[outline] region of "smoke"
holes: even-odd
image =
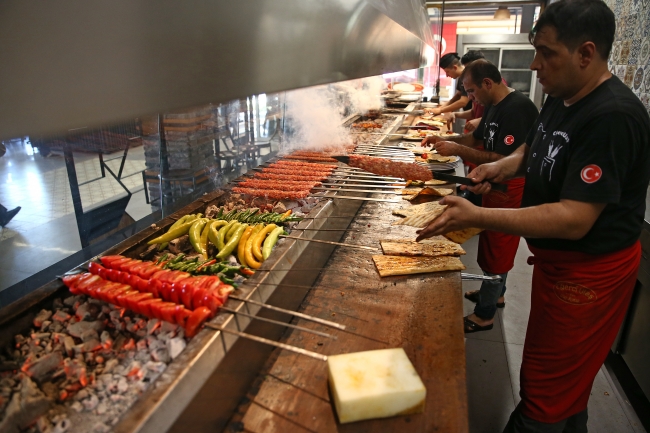
[[[281,152],[286,153],[293,150],[302,149],[318,151],[326,149],[331,150],[343,149],[345,145],[352,143],[352,138],[347,127],[342,126],[344,119],[355,113],[362,114],[370,110],[379,110],[382,106],[382,101],[380,97],[381,90],[386,86],[382,77],[378,76],[337,83],[330,85],[317,86],[286,92],[286,111],[284,137],[282,144]]]

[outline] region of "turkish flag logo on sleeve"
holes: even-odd
[[[602,170],[599,166],[594,164],[591,164],[584,167],[581,171],[581,177],[584,182],[588,184],[592,184],[599,180],[602,176]]]
[[[511,145],[513,144],[515,140],[514,136],[510,135],[507,135],[504,139],[504,143],[507,145]]]

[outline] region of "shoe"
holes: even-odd
[[[483,331],[485,331],[493,329],[493,324],[488,325],[484,326],[479,325],[473,321],[467,318],[469,317],[467,316],[465,317],[464,318],[464,332],[465,334],[478,332]]]
[[[478,303],[479,297],[478,299],[479,294],[478,290],[470,292],[466,292],[464,295],[465,298],[475,303]],[[503,302],[497,302],[496,305],[497,308],[504,308],[505,306],[505,301]]]
[[[8,211],[7,211],[0,222],[0,226],[5,227],[21,209],[21,207],[20,206],[12,210]]]

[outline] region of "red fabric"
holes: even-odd
[[[520,241],[520,237],[490,230],[485,230],[480,233],[478,250],[477,261],[482,270],[494,274],[501,274],[509,272],[514,265],[514,260]],[[525,182],[524,178],[516,178],[507,182],[508,188],[507,193],[492,190],[489,194],[483,196],[482,206],[486,208],[519,208],[520,206]]]
[[[531,307],[524,349],[521,378],[522,413],[535,420],[547,423],[555,423],[584,410],[587,405],[594,378],[602,365],[624,319],[636,282],[640,258],[640,244],[638,240],[634,245],[614,253],[599,255],[562,251],[546,250],[530,247],[534,255],[528,262],[534,265],[532,284]]]

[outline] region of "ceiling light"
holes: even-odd
[[[510,12],[507,7],[503,6],[501,6],[495,11],[494,18],[496,20],[509,20],[510,18]]]

